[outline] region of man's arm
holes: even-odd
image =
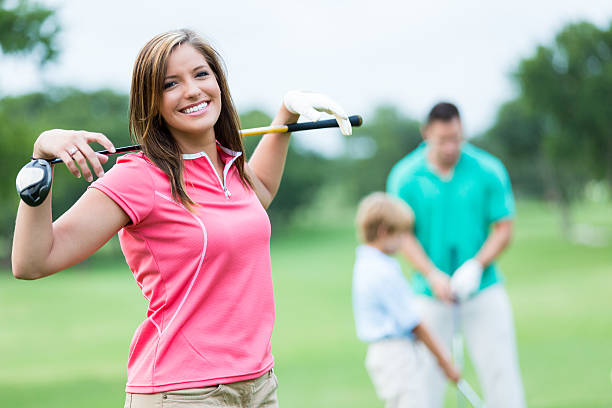
[[[429,282],[435,296],[441,300],[447,302],[451,302],[453,298],[450,285],[450,277],[439,270],[433,263],[412,231],[405,234],[402,246],[402,253],[412,264]]]
[[[511,241],[513,230],[513,220],[509,219],[505,219],[497,222],[493,225],[493,229],[477,254],[474,258],[485,268],[490,264],[501,254]]]
[[[503,165],[500,161],[495,161],[490,169],[486,189],[488,195],[487,202],[487,215],[488,223],[492,226],[492,230],[484,243],[474,258],[485,268],[493,262],[503,251],[510,243],[513,231],[513,217],[515,213],[515,206],[513,193],[508,173]]]
[[[497,258],[508,245],[511,239],[513,230],[513,221],[508,219],[504,219],[493,224],[493,230],[489,235],[477,254],[472,258],[468,260],[458,269],[454,272],[450,281],[450,285],[453,295],[460,301],[465,300],[480,287],[483,270]]]

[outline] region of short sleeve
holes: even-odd
[[[151,211],[154,201],[154,186],[152,178],[148,168],[149,164],[142,157],[132,154],[128,154],[118,159],[116,163],[103,177],[98,179],[88,187],[94,188],[104,193],[122,208],[130,219],[133,225],[141,223]]]
[[[386,192],[399,198],[399,196],[400,180],[399,180],[397,168],[395,167],[394,167],[389,174],[387,178],[386,187]]]
[[[387,178],[386,187],[386,192],[391,195],[400,198],[411,206],[415,203],[411,202],[414,198],[415,188],[417,188],[416,179],[416,175],[421,169],[423,165],[425,148],[425,144],[423,143],[394,165]]]
[[[507,171],[501,163],[497,163],[496,169],[492,169],[489,175],[488,192],[488,214],[489,224],[507,218],[513,218],[515,214],[515,205],[510,180]]]
[[[399,198],[408,203],[409,203],[409,188],[408,177],[403,173],[405,173],[399,165],[396,165],[391,171],[387,179],[386,188],[386,192],[391,195]]]

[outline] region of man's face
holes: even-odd
[[[429,147],[434,159],[439,164],[445,166],[453,166],[458,160],[460,153],[461,145],[463,141],[462,126],[459,118],[454,118],[449,121],[435,120],[426,126],[423,130],[423,136]]]

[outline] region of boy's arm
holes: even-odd
[[[456,383],[460,380],[461,374],[450,360],[448,353],[433,336],[423,323],[420,323],[414,327],[413,332],[415,334],[416,338],[423,342],[435,357],[438,363],[444,372],[448,379]]]

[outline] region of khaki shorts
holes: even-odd
[[[247,407],[278,408],[277,392],[278,382],[272,369],[262,376],[255,379],[213,386],[178,390],[149,394],[138,394],[126,393],[126,399],[124,408],[179,408],[183,407],[196,408],[221,407]]]
[[[377,394],[385,403],[385,407],[417,407],[421,408],[426,406],[420,397],[418,392],[422,385],[421,377],[422,369],[422,363],[421,352],[413,340],[406,338],[393,338],[371,343],[368,347],[365,364]]]

